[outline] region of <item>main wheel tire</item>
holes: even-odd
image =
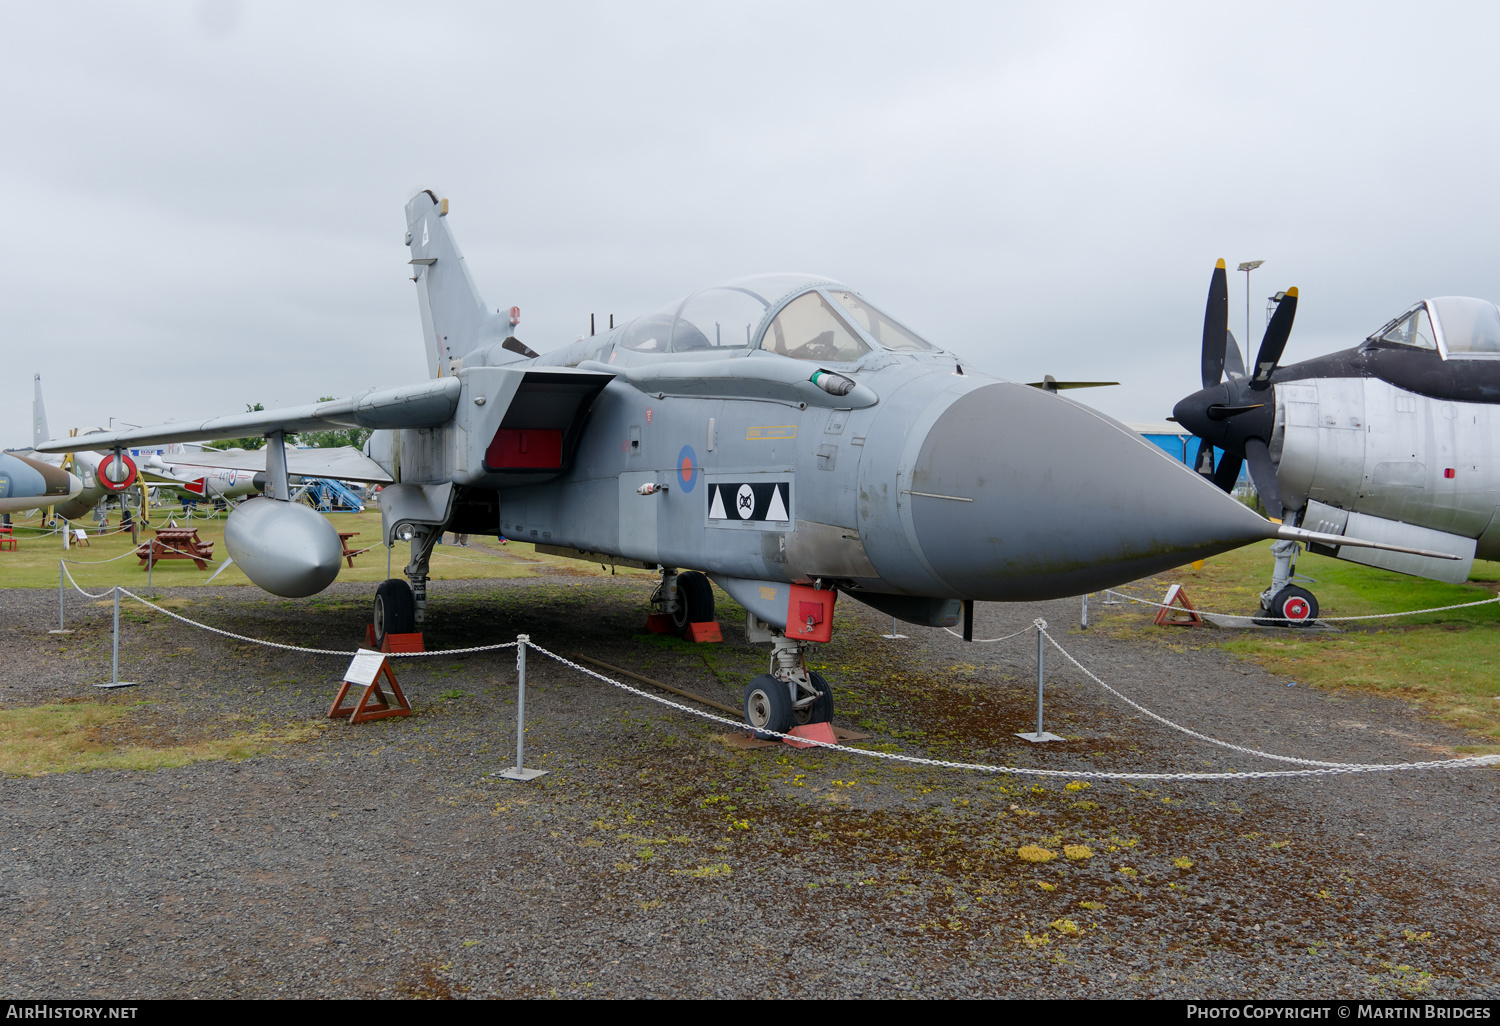
[[[415,599],[409,584],[401,579],[388,579],[378,586],[373,600],[372,621],[376,649],[383,647],[387,635],[409,633],[415,630]]]
[[[678,611],[672,615],[673,626],[680,632],[685,633],[690,624],[710,622],[715,619],[714,599],[710,582],[703,573],[688,570],[677,577],[678,601]]]
[[[797,725],[802,725],[832,721],[834,709],[832,690],[825,678],[815,671],[809,671],[809,679],[818,693],[818,699],[809,705],[799,709],[794,706],[793,719]]]
[[[762,732],[786,733],[793,724],[793,704],[786,684],[766,674],[762,674],[753,679],[745,688],[743,705],[746,722],[758,736],[767,737]]]
[[[1316,621],[1319,611],[1317,599],[1312,593],[1302,588],[1289,585],[1280,590],[1272,599],[1269,611],[1271,622],[1277,626],[1297,627],[1310,625]]]

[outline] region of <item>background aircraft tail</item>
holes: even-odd
[[[412,277],[416,283],[430,377],[449,376],[454,363],[482,344],[506,336],[509,320],[487,310],[446,222],[448,200],[440,200],[429,190],[422,190],[407,202],[406,213]]]
[[[34,375],[33,422],[33,447],[39,446],[50,438],[44,406],[39,373]]]

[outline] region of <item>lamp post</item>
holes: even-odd
[[[1246,330],[1245,337],[1246,357],[1247,361],[1253,359],[1249,354],[1251,350],[1252,342],[1250,332],[1250,297],[1249,282],[1250,272],[1262,265],[1266,261],[1260,260],[1241,262],[1237,269],[1245,273],[1247,278],[1246,293]]]

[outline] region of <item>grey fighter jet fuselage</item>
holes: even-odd
[[[324,403],[120,433],[105,440],[118,445],[266,434],[266,497],[243,502],[226,521],[225,546],[251,580],[281,595],[311,595],[336,576],[341,545],[329,522],[289,499],[286,433],[332,427],[370,427],[368,480],[389,479],[380,499],[385,540],[411,542],[407,581],[387,581],[376,590],[376,635],[409,629],[424,616],[428,558],[442,531],[501,534],[562,554],[661,570],[655,605],[674,627],[713,618],[707,576],[747,609],[751,637],[773,642],[771,671],[746,690],[747,719],[768,731],[831,714],[831,691],[801,660],[805,641],[828,640],[834,596],[842,593],[908,622],[941,626],[956,622],[965,603],[1045,599],[1096,591],[1258,539],[1307,535],[1269,523],[1112,419],[1062,396],[985,374],[919,337],[846,285],[811,274],[762,275],[715,285],[613,329],[540,356],[511,335],[515,321],[484,306],[447,225],[447,204],[424,190],[407,204],[407,238],[431,377],[427,382]]]

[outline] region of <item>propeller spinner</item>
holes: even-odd
[[[1274,425],[1274,401],[1266,395],[1290,334],[1297,306],[1297,288],[1289,288],[1279,299],[1256,356],[1253,376],[1246,376],[1237,344],[1228,330],[1227,273],[1225,262],[1221,258],[1214,269],[1205,313],[1201,364],[1203,389],[1176,404],[1174,418],[1201,440],[1197,471],[1227,492],[1233,488],[1246,459],[1258,494],[1272,518],[1281,518],[1283,511],[1275,469],[1268,447]],[[1224,450],[1217,466],[1212,465],[1214,447]]]

